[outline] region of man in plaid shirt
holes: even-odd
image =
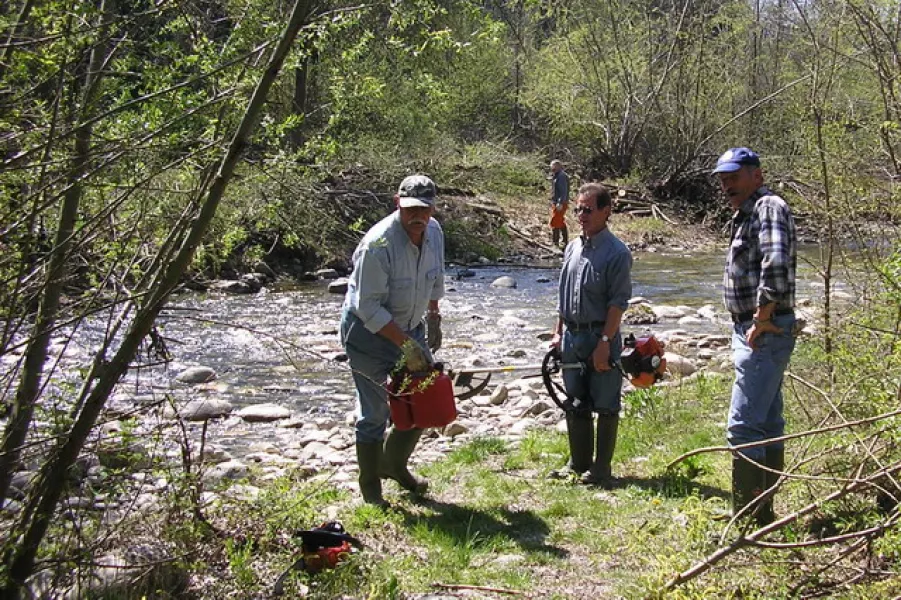
[[[782,382],[794,345],[793,329],[795,324],[796,231],[791,209],[784,200],[764,186],[759,155],[748,148],[732,148],[718,159],[714,173],[718,174],[722,189],[735,212],[731,225],[731,240],[724,273],[724,302],[733,319],[732,345],[735,373],[728,423],[727,440],[733,446],[779,437],[784,434]],[[760,525],[772,522],[775,517],[772,506],[773,487],[784,469],[784,447],[782,441],[733,452],[732,475],[733,512],[737,513],[748,506],[746,513],[754,515]]]

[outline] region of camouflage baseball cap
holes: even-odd
[[[416,207],[430,207],[434,205],[436,193],[436,187],[433,181],[428,177],[421,175],[412,175],[405,178],[401,183],[397,193],[399,200],[399,206],[403,208]]]

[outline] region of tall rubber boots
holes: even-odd
[[[615,483],[612,473],[611,465],[616,443],[618,428],[619,416],[598,414],[595,459],[587,474],[582,479],[583,484],[598,485],[606,489],[611,489]]]
[[[423,432],[423,429],[413,429],[401,431],[393,427],[385,443],[384,450],[384,458],[381,468],[381,477],[395,480],[405,489],[420,496],[428,490],[428,482],[413,475],[408,468],[408,461]]]
[[[560,236],[560,229],[556,228],[552,228],[552,235],[553,245],[556,246],[559,244]]]
[[[356,442],[356,451],[359,469],[359,486],[364,502],[383,507],[389,506],[382,496],[381,481],[379,475],[380,466],[383,460],[383,446],[381,442],[369,443]]]
[[[591,413],[580,413],[569,411],[566,413],[567,433],[570,452],[569,469],[579,475],[587,471],[592,465],[594,440],[593,419]]]
[[[766,489],[766,481],[765,472],[756,465],[739,455],[734,455],[732,462],[732,501],[733,515],[736,514],[753,501]],[[747,515],[752,515],[760,522],[763,507],[759,504]]]
[[[563,247],[567,246],[568,242],[568,230],[565,226],[561,229],[562,243]]]
[[[785,462],[784,447],[766,447],[765,465],[770,469],[781,472],[784,472]],[[773,522],[776,518],[773,506],[773,498],[774,492],[771,492],[769,496],[765,501],[758,512],[757,519],[761,525],[766,525]],[[766,489],[772,488],[778,481],[780,474],[765,470],[764,479]]]

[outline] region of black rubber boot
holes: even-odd
[[[401,431],[393,428],[385,443],[381,477],[393,479],[405,489],[417,495],[424,494],[428,488],[428,484],[426,480],[414,476],[408,469],[408,461],[423,432],[423,429],[413,429]]]
[[[359,469],[359,486],[364,502],[383,507],[389,506],[382,496],[381,481],[379,475],[380,464],[383,459],[383,446],[381,442],[369,443],[363,443],[357,442],[356,451]]]
[[[732,458],[732,501],[733,515],[737,514],[746,506],[752,502],[764,491],[766,483],[765,472],[755,464],[738,455]],[[762,507],[758,504],[752,513],[745,513],[759,520]]]
[[[579,476],[591,467],[594,447],[593,419],[591,413],[578,413],[569,410],[566,414],[567,432],[570,452],[569,469]]]
[[[594,462],[586,475],[582,478],[582,482],[589,485],[597,485],[607,489],[612,489],[615,484],[615,479],[612,474],[612,460],[615,448],[618,429],[619,415],[598,415],[597,427],[596,453]]]
[[[765,465],[770,469],[781,472],[784,471],[785,464],[784,447],[767,447],[766,452]],[[774,490],[769,495],[758,512],[757,520],[762,525],[766,525],[773,522],[776,518],[773,506],[773,500]],[[780,474],[768,471],[765,471],[764,478],[766,490],[772,488],[778,481]]]
[[[564,247],[568,244],[568,229],[565,227],[561,229],[562,243]]]
[[[556,228],[552,228],[552,235],[553,245],[556,246],[559,244],[560,234],[560,229]]]

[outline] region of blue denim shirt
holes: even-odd
[[[367,330],[376,333],[393,319],[404,331],[411,331],[420,323],[430,300],[440,300],[444,295],[444,238],[442,229],[436,219],[431,219],[425,233],[421,249],[412,243],[400,221],[398,210],[383,219],[369,230],[356,248],[353,258],[354,267],[343,306],[361,319]]]
[[[631,277],[632,257],[626,245],[605,228],[590,238],[580,237],[569,244],[565,249],[559,284],[558,313],[565,322],[588,323],[595,321],[605,321],[609,306],[618,306],[625,311],[632,293]]]
[[[552,177],[552,194],[551,205],[558,207],[569,202],[569,181],[568,174],[562,170],[555,173]]]

